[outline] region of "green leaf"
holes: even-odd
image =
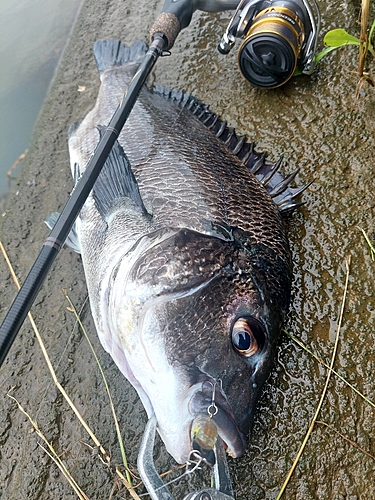
[[[374,20],[371,27],[369,35],[370,45],[371,43],[371,42],[375,28],[375,18]]]
[[[334,50],[335,50],[340,47],[334,46],[332,47],[327,47],[314,56],[314,64],[318,64],[323,57]]]
[[[343,29],[336,29],[328,31],[324,38],[324,42],[327,46],[332,47],[339,47],[347,44],[356,45],[360,45],[359,39],[349,34]]]

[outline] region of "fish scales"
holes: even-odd
[[[189,108],[196,104],[188,94],[143,88],[131,113],[77,221],[76,226],[95,324],[102,344],[137,390],[148,414],[156,414],[159,432],[168,450],[179,463],[186,461],[194,443],[192,424],[211,405],[213,386],[218,413],[213,419],[231,456],[241,456],[245,449],[244,434],[248,433],[261,388],[271,369],[278,335],[289,303],[291,279],[291,259],[285,228],[277,206],[254,174]],[[101,75],[101,85],[96,104],[80,124],[70,127],[69,147],[73,177],[81,175],[98,142],[102,128],[107,125],[146,51],[146,45],[138,41],[129,48],[114,40],[97,41],[93,50]],[[228,133],[229,140],[240,150],[233,132]],[[214,123],[217,119],[208,115],[207,122]]]
[[[234,225],[250,232],[255,241],[280,246],[280,254],[287,254],[288,245],[277,208],[255,177],[249,175],[248,169],[235,157],[228,150],[222,142],[213,138],[212,133],[185,109],[180,109],[162,96],[153,94],[143,88],[118,140],[123,146],[137,180],[143,201],[154,217],[155,222],[168,226],[187,224],[199,231],[210,232],[212,221],[224,222],[230,226]],[[116,68],[103,73],[98,100],[100,106],[81,123],[77,147],[71,138],[71,148],[78,148],[83,159],[80,169],[84,168],[98,141],[97,124],[107,124],[123,95],[124,85],[128,84],[133,75]],[[242,207],[242,219],[238,211],[238,206]],[[80,141],[83,134],[86,141]]]

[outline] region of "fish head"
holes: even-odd
[[[187,461],[193,448],[211,449],[217,432],[231,456],[239,458],[245,451],[245,435],[250,429],[255,407],[264,382],[270,373],[290,286],[288,273],[274,255],[265,255],[265,250],[255,246],[245,248],[246,235],[229,235],[225,238],[213,237],[188,230],[178,230],[158,237],[133,259],[131,270],[122,272],[120,267],[116,275],[117,284],[113,286],[115,327],[126,359],[126,369],[122,370],[137,389],[149,415],[155,413],[158,423],[158,430],[170,454],[181,464]],[[208,419],[214,426],[206,425]]]

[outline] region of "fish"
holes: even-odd
[[[286,177],[279,172],[281,160],[272,165],[245,137],[240,136],[206,105],[189,93],[157,85],[152,89],[143,87],[130,115],[77,219],[68,244],[81,254],[95,326],[102,345],[138,393],[148,416],[156,415],[158,431],[168,451],[178,463],[185,463],[196,449],[209,461],[217,438],[221,438],[229,455],[236,459],[246,452],[246,437],[251,428],[257,403],[274,362],[277,341],[290,301],[292,270],[291,255],[283,217],[301,204],[297,199],[305,187],[290,187],[296,172]],[[78,181],[147,50],[147,45],[140,40],[128,46],[117,40],[97,40],[93,48],[101,82],[95,106],[82,121],[70,127],[68,141],[72,175]],[[52,227],[55,215],[47,221]]]

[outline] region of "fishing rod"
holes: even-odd
[[[233,47],[237,38],[243,38],[238,54],[238,62],[243,76],[254,85],[265,88],[271,88],[285,83],[294,72],[298,63],[301,67],[301,71],[308,74],[312,72],[320,21],[319,10],[315,0],[166,0],[161,13],[150,30],[151,43],[145,57],[99,142],[81,177],[78,181],[11,306],[0,327],[0,368],[4,361],[58,253],[62,247],[136,101],[141,89],[159,57],[172,48],[179,32],[190,24],[193,13],[197,10],[208,12],[218,12],[226,10],[236,10],[217,49],[223,54],[228,54]]]
[[[195,11],[216,12],[237,9],[219,45],[220,52],[225,55],[232,49],[236,37],[244,39],[239,52],[240,69],[245,78],[255,85],[266,87],[278,86],[291,76],[298,61],[304,63],[303,72],[311,72],[311,62],[316,46],[317,29],[312,11],[307,0],[166,0],[161,13],[150,30],[151,44],[140,66],[109,123],[83,173],[79,179],[11,306],[0,327],[0,368],[4,361],[48,273],[94,185],[131,111],[146,80],[160,56],[172,48],[180,31],[188,26]],[[173,500],[153,466],[152,449],[156,425],[155,419],[150,419],[143,445],[139,463],[143,478],[153,500]],[[208,488],[188,495],[184,500],[233,500],[233,493],[222,443],[218,443],[215,452],[217,458],[214,473],[216,489]],[[284,71],[285,63],[291,64],[292,70]],[[270,39],[270,25],[274,31]]]
[[[172,48],[180,31],[189,25],[194,11],[201,10],[208,12],[216,12],[235,9],[239,2],[234,0],[166,0],[162,11],[156,20],[150,31],[151,43],[143,61],[128,88],[88,163],[84,172],[74,188],[59,217],[42,247],[40,252],[0,326],[0,368],[4,361],[39,291],[56,257],[63,245],[103,166],[133,107],[141,89],[159,57],[164,53]]]

